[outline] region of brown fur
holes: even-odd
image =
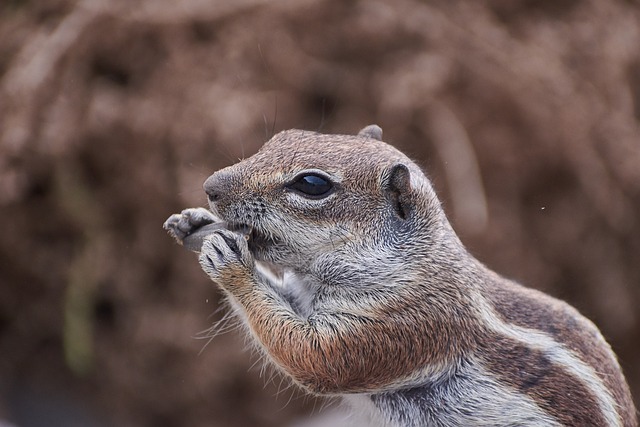
[[[487,367],[503,382],[530,396],[547,412],[567,426],[602,426],[607,425],[599,410],[598,404],[593,395],[576,379],[554,364],[542,353],[498,335],[494,335],[484,342],[481,352]]]
[[[493,281],[487,281],[490,285],[486,294],[499,314],[508,322],[520,326],[544,331],[566,345],[571,350],[578,354],[583,361],[596,368],[597,373],[620,406],[620,412],[624,414],[623,419],[628,420],[625,425],[633,425],[637,422],[635,409],[628,386],[611,349],[603,340],[595,325],[583,317],[572,307],[535,290],[513,285],[496,277]]]
[[[388,389],[408,374],[430,364],[442,364],[457,357],[471,348],[474,337],[459,332],[467,328],[448,322],[442,322],[442,317],[430,313],[426,313],[414,304],[399,303],[395,306],[379,307],[369,313],[352,314],[347,312],[325,313],[314,316],[303,322],[280,311],[281,306],[267,294],[260,295],[253,291],[244,293],[234,290],[234,295],[245,308],[253,332],[281,368],[310,391],[321,394],[349,393]],[[421,334],[416,336],[416,325],[421,325]],[[424,301],[424,309],[429,306],[428,301]]]

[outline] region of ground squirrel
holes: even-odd
[[[614,353],[593,324],[567,304],[535,290],[525,288],[490,271],[466,251],[450,225],[428,178],[414,162],[382,140],[382,129],[372,124],[355,136],[322,134],[294,129],[277,134],[254,155],[211,175],[204,184],[211,211],[197,207],[169,217],[164,226],[178,241],[200,252],[199,261],[204,271],[219,285],[267,358],[296,383],[314,394],[342,396],[366,426],[637,426],[637,419],[630,392]]]

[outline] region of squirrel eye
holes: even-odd
[[[317,175],[311,174],[307,174],[299,177],[287,186],[287,187],[295,190],[305,196],[312,198],[322,198],[328,196],[333,188],[334,187],[332,183],[326,179]]]

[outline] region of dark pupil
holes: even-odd
[[[305,194],[313,196],[319,196],[324,194],[328,192],[332,188],[332,184],[323,178],[315,175],[306,175],[301,177],[291,185],[291,187]]]

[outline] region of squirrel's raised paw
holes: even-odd
[[[220,229],[215,231],[204,239],[199,260],[204,271],[216,282],[229,284],[234,282],[245,273],[250,273],[254,267],[254,260],[248,248],[247,240],[244,235],[225,229]]]
[[[219,221],[210,211],[204,208],[191,208],[183,210],[181,213],[171,215],[162,226],[177,242],[186,246],[191,250],[199,251],[202,242],[202,238],[195,239],[189,237],[195,236],[206,229],[206,225],[213,224]],[[190,247],[189,240],[199,240],[199,244],[197,248]]]

